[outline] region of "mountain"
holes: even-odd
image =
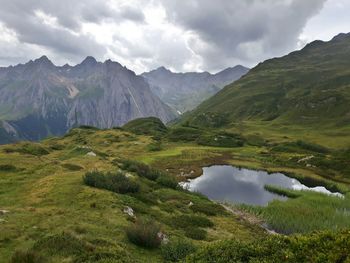
[[[223,89],[214,96],[201,104],[197,109],[182,119],[188,124],[206,127],[211,126],[227,126],[231,123],[245,121],[258,121],[263,122],[267,125],[278,124],[289,125],[299,125],[303,127],[344,127],[350,124],[350,33],[338,35],[328,42],[316,41],[309,44],[299,51],[293,52],[283,57],[271,59],[259,64],[239,80]]]
[[[193,109],[203,101],[216,93],[225,86],[235,81],[248,72],[249,69],[242,66],[237,66],[232,68],[228,68],[216,74],[211,74],[207,72],[199,73],[194,72],[182,73],[174,73],[163,67],[157,69],[141,75],[149,82],[152,91],[162,99],[166,103],[174,109],[182,113]]]
[[[65,65],[61,67],[56,66],[44,55],[43,57],[27,63],[0,69],[0,131],[2,143],[19,139],[37,140],[52,135],[61,135],[74,126],[87,125],[103,128],[109,128],[122,125],[134,118],[154,116],[159,118],[166,123],[176,117],[172,110],[150,91],[150,87],[144,79],[116,62],[108,60],[103,63],[97,61],[92,57],[88,57],[81,63],[75,66]]]

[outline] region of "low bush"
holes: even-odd
[[[202,131],[198,129],[194,128],[186,127],[178,127],[170,130],[168,134],[168,139],[171,141],[177,142],[180,141],[188,142],[195,141],[199,138],[202,133]]]
[[[121,163],[121,169],[126,171],[133,172],[142,177],[144,177],[150,180],[155,181],[161,176],[166,176],[166,174],[160,170],[154,169],[143,163],[131,160],[122,160]]]
[[[225,212],[225,210],[221,205],[213,203],[194,203],[190,208],[193,212],[202,213],[209,216],[213,216],[226,213]]]
[[[163,257],[166,262],[177,262],[184,259],[190,254],[194,253],[196,251],[196,247],[190,242],[186,240],[180,239],[175,239],[177,240],[173,240],[166,244],[161,246],[161,252]]]
[[[174,216],[171,221],[175,227],[181,228],[196,227],[212,227],[214,226],[213,222],[206,217],[201,216],[197,215],[182,215],[178,216]]]
[[[190,227],[185,229],[185,236],[194,240],[205,240],[207,235],[207,232],[203,229],[195,227]]]
[[[155,141],[157,142],[150,143],[147,147],[148,151],[152,151],[152,152],[156,151],[160,151],[162,150],[162,146],[160,141]]]
[[[126,234],[130,242],[134,243],[136,245],[147,248],[155,248],[159,247],[161,243],[161,239],[158,234],[160,231],[160,226],[150,219],[138,219],[135,223],[131,224],[126,230]]]
[[[12,165],[8,164],[2,164],[4,165],[0,165],[0,171],[2,171],[11,172],[16,171],[16,167]]]
[[[112,172],[105,173],[94,170],[96,171],[87,172],[83,178],[83,180],[86,185],[119,193],[123,194],[128,193],[134,193],[138,192],[140,188],[139,184],[128,178],[124,174],[120,172],[110,173]]]
[[[211,133],[203,135],[198,138],[197,143],[200,145],[210,146],[217,147],[242,147],[244,144],[244,139],[240,136],[241,135],[224,132],[219,132],[221,133]]]
[[[30,250],[26,251],[15,251],[11,258],[10,263],[44,263],[48,261],[40,254],[34,251]]]
[[[170,175],[165,174],[161,174],[157,179],[156,182],[162,186],[169,188],[174,189],[178,188],[178,183],[175,177]]]

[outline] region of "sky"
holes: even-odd
[[[350,32],[350,0],[195,0],[33,0],[0,0],[0,66],[15,65],[46,55],[57,65],[69,64],[74,65],[79,63],[87,56],[93,56],[100,61],[111,59],[119,62],[135,72],[140,73],[164,66],[176,72],[199,71],[208,71],[213,73],[239,64],[250,67],[269,58],[280,56],[301,48],[307,43],[317,39],[328,41],[337,34]]]

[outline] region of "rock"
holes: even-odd
[[[192,201],[190,201],[188,205],[190,207],[194,205]]]
[[[0,210],[0,215],[4,215],[10,212],[7,210]]]
[[[126,206],[123,211],[124,213],[129,215],[130,217],[134,217],[134,211],[131,207],[127,206]]]
[[[86,155],[88,156],[95,157],[97,156],[96,153],[95,153],[91,151],[92,152],[88,152]]]
[[[314,156],[312,155],[310,156],[308,156],[303,158],[299,160],[298,159],[298,163],[305,162],[314,158]]]
[[[158,234],[157,234],[159,239],[161,239],[161,243],[163,244],[167,244],[169,242],[169,238],[164,233],[160,232],[158,232]]]

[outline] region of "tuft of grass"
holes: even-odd
[[[272,185],[266,185],[265,184],[264,189],[272,193],[274,193],[278,195],[283,196],[290,198],[296,198],[301,196],[301,194],[296,192],[297,191],[290,191],[290,190],[279,187]]]
[[[137,221],[136,222],[131,224],[126,230],[126,234],[130,242],[134,243],[136,245],[147,248],[156,248],[160,246],[161,244],[161,239],[158,234],[160,231],[160,226],[152,220],[150,219],[137,219]]]
[[[213,216],[225,214],[226,211],[225,210],[221,205],[213,203],[207,202],[203,203],[197,203],[193,204],[190,208],[193,212],[198,213],[202,213],[208,216]]]

